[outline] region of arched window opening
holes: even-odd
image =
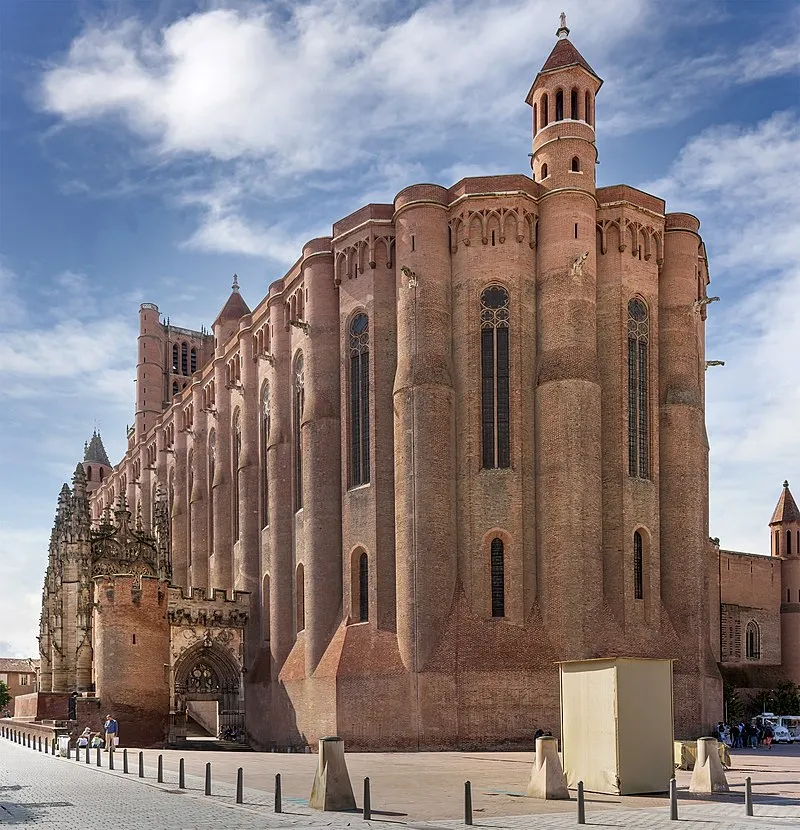
[[[555,105],[556,109],[555,116],[555,120],[558,121],[564,120],[564,94],[562,90],[558,90],[556,94]]]
[[[543,179],[547,178],[548,174],[548,166],[545,162],[541,167],[541,178]]]
[[[572,88],[570,96],[570,116],[572,120],[578,120],[579,116],[578,109],[578,89]]]
[[[786,554],[791,556],[792,552],[792,532],[788,530],[786,532]]]
[[[359,558],[359,571],[358,575],[359,583],[359,622],[366,622],[369,618],[369,572],[368,557],[366,552],[362,552]]]
[[[239,507],[240,497],[240,463],[242,439],[240,412],[237,410],[234,416],[232,434],[232,509],[232,519],[233,541],[238,541],[240,536]]]
[[[640,532],[636,531],[633,538],[634,544],[634,599],[639,600],[644,599],[643,582],[643,540]]]
[[[296,569],[296,628],[297,632],[304,630],[305,626],[304,584],[304,567],[301,562]]]
[[[179,353],[178,344],[173,344],[172,349],[172,373],[179,373]]]
[[[366,313],[358,313],[350,322],[349,332],[350,376],[349,416],[350,422],[350,486],[354,487],[370,482],[369,385],[369,321]]]
[[[216,434],[213,430],[209,435],[208,444],[208,462],[207,466],[208,470],[208,539],[209,555],[214,555],[214,500],[213,493],[215,469],[216,457]]]
[[[270,426],[270,397],[269,386],[265,384],[262,394],[260,427],[260,456],[261,478],[261,527],[267,527],[269,523],[269,486],[268,463],[268,446]]]
[[[490,286],[484,290],[481,296],[481,362],[482,402],[481,407],[482,429],[482,467],[487,468],[510,468],[510,412],[509,367],[509,294],[503,286]]]
[[[92,469],[90,465],[87,469],[87,481],[92,481]]]
[[[505,617],[505,597],[504,544],[500,538],[494,538],[491,543],[490,561],[491,579],[491,595],[492,617]]]
[[[533,105],[533,131],[535,135],[539,128],[538,119],[537,105],[535,102]]]
[[[780,535],[779,531],[775,531],[774,536],[774,555],[779,557],[780,553]]]
[[[571,168],[572,172],[580,172],[580,161],[578,156],[572,157]]]
[[[648,480],[650,471],[649,430],[649,361],[648,357],[649,337],[649,314],[647,306],[642,299],[635,297],[628,302],[628,426],[629,476]]]
[[[756,622],[751,620],[746,627],[746,658],[752,660],[756,660],[760,659],[760,629]]]
[[[99,470],[99,480],[102,481],[103,481],[104,477],[104,471],[103,467],[100,467]]]
[[[304,401],[304,360],[301,352],[295,361],[293,407],[293,430],[295,486],[295,511],[300,510],[303,505],[303,466],[301,424]]]
[[[270,578],[268,574],[263,577],[262,589],[261,622],[262,639],[265,645],[269,646],[270,638],[270,615],[271,611],[270,602]]]
[[[541,127],[546,127],[549,122],[549,105],[548,96],[546,93],[542,96],[541,103]]]
[[[173,382],[172,387],[172,394],[173,396],[177,396],[179,394],[180,390],[179,386],[177,382]]]
[[[181,372],[184,376],[188,374],[188,348],[187,343],[183,342],[181,346]]]
[[[190,354],[190,371],[192,374],[197,371],[197,352],[196,348],[192,348]]]
[[[592,105],[591,94],[587,91],[585,94],[585,122],[590,125],[593,125],[592,110]]]

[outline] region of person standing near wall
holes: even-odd
[[[113,748],[117,748],[119,740],[118,735],[118,723],[111,714],[108,714],[104,725],[105,741],[105,747],[106,751],[110,751]]]

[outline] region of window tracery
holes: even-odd
[[[482,401],[481,411],[482,425],[482,467],[487,468],[510,468],[510,404],[509,375],[509,335],[510,321],[508,292],[504,287],[495,285],[485,289],[481,296],[481,365]]]
[[[369,320],[367,314],[361,312],[353,318],[349,326],[350,388],[349,416],[350,420],[350,486],[354,487],[368,483],[370,479],[369,386]]]
[[[293,407],[294,454],[295,460],[295,510],[300,510],[303,505],[303,467],[301,423],[304,405],[304,361],[303,354],[299,353],[295,361]]]
[[[504,546],[503,541],[499,538],[494,538],[491,543],[490,555],[491,559],[490,565],[491,573],[491,595],[492,617],[505,617],[504,588],[504,582],[505,578],[504,567]]]
[[[629,476],[644,479],[650,478],[649,415],[649,337],[650,325],[648,308],[642,299],[635,297],[628,302],[628,430]]]

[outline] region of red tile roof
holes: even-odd
[[[39,661],[37,660],[18,658],[0,658],[0,672],[5,673],[11,672],[26,673],[34,673],[38,667]]]
[[[599,80],[599,77],[571,42],[566,38],[560,38],[556,43],[545,63],[540,71],[540,74],[575,65],[579,65]]]
[[[770,525],[786,522],[795,522],[800,521],[800,512],[788,486],[788,481],[785,481],[783,490],[777,504],[770,521]]]

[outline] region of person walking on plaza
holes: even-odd
[[[105,741],[105,747],[106,751],[110,751],[118,746],[119,739],[118,736],[118,723],[111,714],[108,714],[104,725]]]

